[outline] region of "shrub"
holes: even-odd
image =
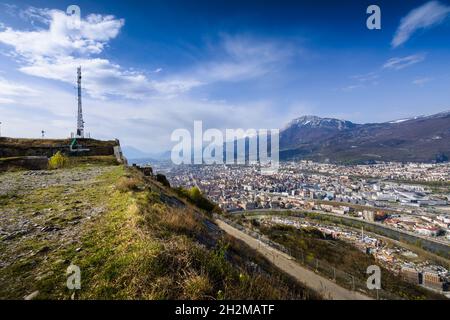
[[[49,169],[58,169],[66,167],[69,165],[69,158],[61,153],[59,150],[58,152],[51,157],[48,164]]]
[[[186,199],[190,202],[195,205],[199,208],[204,210],[207,212],[212,212],[221,213],[221,211],[219,207],[214,203],[205,197],[197,187],[192,187],[191,189],[187,190],[180,187],[173,190],[181,197],[185,198]]]
[[[192,187],[189,191],[189,195],[190,199],[195,203],[199,203],[197,202],[201,201],[202,195],[198,187]]]

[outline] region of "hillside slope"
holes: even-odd
[[[0,174],[0,299],[21,299],[25,297],[37,299],[277,299],[315,299],[321,298],[277,270],[265,259],[241,243],[226,236],[209,220],[208,215],[178,197],[173,190],[142,174],[136,170],[118,166],[100,166],[83,164],[83,166],[53,171],[26,171]],[[66,288],[66,269],[71,264],[79,266],[81,271],[81,290],[73,291]]]

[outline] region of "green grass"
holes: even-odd
[[[117,158],[113,155],[109,155],[111,156],[88,156],[70,157],[70,166],[72,167],[83,166],[107,166],[118,165]]]
[[[229,238],[216,238],[208,232],[204,222],[208,217],[191,205],[180,200],[175,201],[174,191],[142,176],[136,171],[115,165],[92,183],[72,185],[68,191],[66,186],[54,186],[33,190],[16,198],[5,196],[1,205],[7,210],[15,209],[16,214],[37,222],[42,226],[58,227],[66,233],[65,237],[54,233],[39,232],[32,236],[20,235],[6,243],[1,243],[0,248],[7,258],[19,257],[5,268],[0,268],[0,298],[20,299],[34,291],[39,290],[38,299],[70,299],[73,292],[66,288],[66,269],[71,264],[79,265],[81,272],[81,290],[75,292],[76,299],[302,299],[319,297],[283,274],[263,258],[244,245]],[[82,219],[84,213],[90,206],[103,207],[103,211],[90,219]],[[257,273],[247,271],[246,267],[251,260],[266,271]],[[35,211],[45,212],[45,215],[32,216]],[[71,170],[85,170],[83,166]]]
[[[3,157],[5,158],[0,158],[0,162],[5,162],[10,161],[22,159],[27,157]]]
[[[75,249],[81,244],[77,242],[72,243],[70,238],[62,240],[56,236],[52,237],[44,232],[39,232],[31,237],[18,237],[8,246],[5,242],[5,249],[9,249],[9,258],[16,256],[24,256],[0,271],[0,276],[3,284],[0,288],[0,297],[19,299],[36,290],[40,291],[39,299],[56,298],[66,298],[68,293],[64,290],[65,282],[65,272],[67,267],[74,259],[77,254]],[[33,219],[43,227],[55,227],[59,229],[74,228],[71,223],[81,218],[78,211],[88,204],[107,205],[108,199],[109,184],[113,182],[115,176],[122,174],[123,170],[120,166],[109,174],[99,178],[98,182],[87,186],[82,185],[74,186],[70,196],[65,193],[66,186],[54,186],[33,190],[27,194],[3,200],[2,206],[4,210],[15,208],[16,214],[26,219]],[[33,218],[33,213],[46,211],[51,210],[46,213]],[[76,232],[84,233],[89,227],[85,226]]]

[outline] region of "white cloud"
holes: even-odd
[[[269,39],[262,40],[247,36],[240,35],[236,36],[222,35],[217,43],[209,47],[210,49],[208,58],[179,73],[174,76],[170,76],[158,81],[152,81],[152,85],[154,89],[171,97],[177,93],[182,93],[187,92],[194,88],[220,82],[238,82],[257,78],[278,70],[290,61],[290,59],[295,53],[288,44],[284,44],[280,42]],[[153,72],[158,73],[163,69],[158,69]]]
[[[389,70],[400,70],[421,62],[425,60],[427,54],[416,54],[403,57],[395,57],[388,60],[382,65],[381,70],[371,72],[364,74],[354,75],[349,78],[355,82],[339,89],[345,92],[351,92],[357,89],[364,88],[371,86],[377,86],[381,82],[383,78],[385,73]],[[415,84],[422,85],[432,79],[426,78],[421,79],[417,79],[412,82]]]
[[[377,72],[369,72],[367,73],[350,76],[350,78],[354,83],[341,88],[339,90],[346,92],[351,92],[357,89],[364,88],[371,86],[375,86],[378,85],[380,74]]]
[[[123,70],[119,65],[113,63],[106,59],[96,58],[76,58],[69,56],[65,57],[59,56],[51,59],[43,59],[37,60],[32,64],[21,67],[19,71],[34,76],[63,81],[69,84],[75,84],[76,75],[75,72],[77,67],[81,65],[83,74],[83,87],[86,92],[93,97],[103,99],[112,96],[122,97],[132,99],[143,99],[153,94],[163,93],[166,94],[174,94],[186,91],[199,84],[195,82],[181,81],[162,81],[158,82],[150,80],[146,76],[139,72]]]
[[[358,84],[354,85],[349,85],[345,87],[344,86],[341,90],[345,92],[350,92],[354,90],[359,88],[363,88],[365,86]]]
[[[2,11],[11,16],[16,16],[18,11],[18,7],[16,5],[5,3],[0,3],[0,8],[1,6]]]
[[[418,78],[413,80],[412,83],[419,86],[422,86],[427,83],[433,80],[432,78],[426,77],[421,77],[423,78]]]
[[[71,28],[72,19],[63,12],[58,10],[41,9],[33,11],[34,16],[41,17],[43,22],[48,23],[48,29],[41,29],[33,31],[18,31],[8,27],[0,33],[0,41],[8,45],[13,46],[16,52],[31,62],[38,59],[49,58],[62,55],[85,54],[98,54],[102,52],[107,42],[117,36],[124,23],[124,19],[116,19],[112,16],[90,15],[81,21],[80,28]]]
[[[19,72],[32,77],[26,77],[23,84],[12,84],[0,81],[0,112],[7,121],[6,134],[13,136],[36,137],[43,128],[52,137],[69,136],[76,123],[76,92],[67,90],[76,84],[76,68],[81,65],[83,70],[83,87],[86,93],[83,100],[87,132],[91,132],[93,137],[108,139],[115,137],[121,138],[123,144],[129,144],[148,149],[158,147],[165,149],[171,145],[170,136],[172,130],[179,128],[191,128],[194,120],[203,120],[206,127],[222,128],[247,127],[261,128],[270,127],[275,123],[283,123],[302,112],[297,108],[280,113],[271,100],[231,103],[223,101],[212,101],[203,96],[198,99],[186,93],[197,87],[224,81],[235,82],[251,79],[282,70],[296,52],[286,43],[269,39],[258,39],[248,36],[223,36],[208,48],[207,57],[172,75],[160,68],[142,72],[124,68],[118,63],[104,57],[104,50],[119,33],[124,24],[123,20],[111,16],[91,15],[82,20],[81,29],[72,34],[73,30],[67,28],[67,18],[63,11],[44,9],[31,9],[21,14],[24,18],[35,22],[31,31],[18,30],[8,27],[0,31],[0,43],[10,45],[9,57],[17,61]],[[69,84],[64,88],[51,81],[39,81],[39,77]],[[31,87],[37,91],[23,94]]]
[[[411,36],[418,30],[432,27],[441,23],[450,15],[450,6],[447,6],[437,1],[431,1],[413,10],[401,20],[400,25],[397,30],[391,43],[392,47],[397,47],[403,44],[410,39]]]
[[[35,25],[36,23],[49,24],[51,21],[51,11],[47,9],[38,8],[34,7],[29,7],[24,10],[20,10],[17,6],[13,9],[17,12],[16,16],[17,15],[24,20],[31,22],[32,25]]]
[[[361,83],[371,83],[376,82],[379,77],[380,77],[378,73],[374,72],[369,72],[369,73],[351,76],[351,79],[355,80]]]
[[[412,55],[403,57],[395,57],[388,60],[383,66],[384,69],[389,69],[400,70],[418,63],[424,60],[426,55],[422,54],[414,54],[416,55]]]
[[[157,81],[150,79],[142,72],[126,70],[119,65],[101,57],[94,57],[102,53],[108,42],[117,36],[124,24],[124,20],[113,17],[96,14],[91,14],[81,21],[80,28],[76,29],[71,28],[70,18],[63,11],[45,9],[29,8],[21,13],[25,18],[38,20],[47,25],[47,28],[30,31],[20,31],[7,28],[0,33],[0,42],[12,46],[15,50],[10,55],[18,58],[21,65],[19,70],[26,74],[49,79],[62,81],[71,84],[75,84],[75,74],[77,66],[82,66],[83,72],[83,86],[88,94],[94,97],[103,99],[110,95],[133,99],[140,99],[159,94],[172,96],[188,91],[201,83],[195,79],[185,78],[173,78]],[[158,73],[163,70],[159,68],[154,72]]]
[[[222,35],[221,39],[221,43],[218,48],[220,58],[215,61],[210,62],[198,68],[197,72],[199,78],[204,79],[208,82],[223,81],[240,81],[262,76],[274,70],[287,63],[295,53],[293,49],[287,44],[278,41],[257,39],[247,36],[236,36]]]
[[[178,79],[159,81],[152,81],[152,85],[158,92],[163,93],[171,97],[171,95],[175,95],[179,93],[189,92],[191,89],[202,85],[203,83],[198,80],[194,79],[190,79],[186,78],[187,79]]]
[[[57,10],[29,8],[22,15],[38,19],[48,27],[29,31],[19,31],[8,27],[0,32],[0,42],[11,46],[14,50],[8,55],[16,58],[20,65],[19,70],[24,73],[38,77],[62,81],[74,85],[76,68],[81,65],[83,69],[84,79],[83,83],[87,93],[100,99],[110,95],[136,99],[144,97],[156,92],[161,88],[161,93],[183,91],[195,85],[192,81],[187,83],[173,81],[157,83],[149,79],[142,73],[123,69],[120,65],[113,63],[106,59],[94,57],[102,53],[109,41],[117,36],[124,24],[124,20],[109,16],[92,14],[81,20],[80,28],[73,29],[70,18],[64,12]]]
[[[187,92],[199,86],[220,81],[228,81],[235,82],[262,76],[276,69],[280,65],[286,62],[293,52],[287,45],[273,41],[257,40],[247,36],[233,36],[223,35],[210,53],[214,57],[194,65],[187,70],[175,75],[168,75],[157,80],[151,79],[142,72],[126,70],[117,64],[99,56],[111,40],[116,38],[124,24],[124,20],[92,13],[82,20],[79,29],[72,29],[71,18],[59,10],[29,8],[21,13],[23,18],[41,23],[45,27],[29,31],[15,30],[9,27],[0,32],[0,42],[11,46],[14,50],[6,54],[17,59],[20,65],[19,70],[29,75],[74,84],[76,67],[83,66],[83,84],[87,93],[93,97],[106,99],[109,95],[132,99],[143,99],[155,96],[170,98]],[[161,73],[162,67],[148,73],[155,75]]]
[[[282,113],[275,107],[279,103],[264,99],[248,102],[203,101],[187,96],[180,96],[165,100],[157,98],[151,98],[131,102],[111,99],[106,100],[94,99],[89,96],[85,96],[83,102],[84,117],[86,122],[86,131],[93,137],[100,139],[120,138],[122,145],[132,145],[143,150],[169,150],[175,144],[170,141],[172,131],[179,128],[185,128],[192,132],[194,120],[202,120],[205,128],[217,128],[221,130],[228,128],[271,128],[277,124],[281,125],[299,114],[312,112],[313,108],[308,108],[306,103],[285,106]],[[23,89],[31,87],[31,83],[25,82],[21,84],[17,84],[10,90],[14,95],[6,96],[0,95],[0,114],[4,123],[2,130],[5,136],[39,137],[40,131],[45,129],[47,137],[67,137],[75,130],[77,105],[76,96],[76,91],[68,92],[50,83],[39,83],[34,86],[36,93],[27,97],[23,95],[19,96]],[[0,85],[0,90],[6,87]]]
[[[287,106],[282,114],[274,107],[276,103],[262,100],[245,103],[228,103],[209,101],[200,101],[187,97],[178,97],[167,101],[163,101],[155,99],[141,104],[130,105],[125,108],[119,103],[106,103],[102,101],[87,101],[86,120],[87,131],[92,132],[93,136],[98,137],[99,133],[106,136],[120,136],[122,145],[132,145],[144,150],[154,150],[158,148],[162,150],[169,150],[174,144],[170,139],[172,131],[179,128],[183,128],[193,132],[193,125],[195,120],[203,120],[203,129],[214,128],[221,130],[228,128],[252,128],[256,129],[265,128],[273,128],[277,124],[281,125],[299,114],[311,112],[312,108],[307,109],[306,104]],[[120,120],[114,115],[121,114]]]
[[[6,98],[0,97],[0,104],[11,104],[15,102],[14,100],[10,98]]]
[[[14,103],[16,98],[22,98],[25,96],[35,96],[39,91],[35,90],[21,84],[15,83],[7,80],[0,77],[0,103],[7,104]]]

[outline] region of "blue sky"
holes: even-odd
[[[202,120],[205,128],[280,128],[291,119],[308,114],[345,119],[360,123],[386,121],[417,115],[436,113],[450,108],[450,3],[446,1],[256,1],[212,0],[208,1],[167,0],[161,1],[80,1],[73,3],[61,1],[26,1],[0,2],[0,118],[3,135],[11,136],[38,137],[43,128],[49,137],[68,137],[76,128],[76,67],[81,64],[84,75],[84,105],[86,129],[95,138],[120,138],[123,144],[154,152],[169,149],[171,132],[178,128],[192,129],[194,120]],[[366,7],[375,3],[381,7],[381,30],[368,30],[366,26]],[[82,21],[79,29],[74,30],[67,27],[69,17],[64,13],[70,3],[80,6]]]

